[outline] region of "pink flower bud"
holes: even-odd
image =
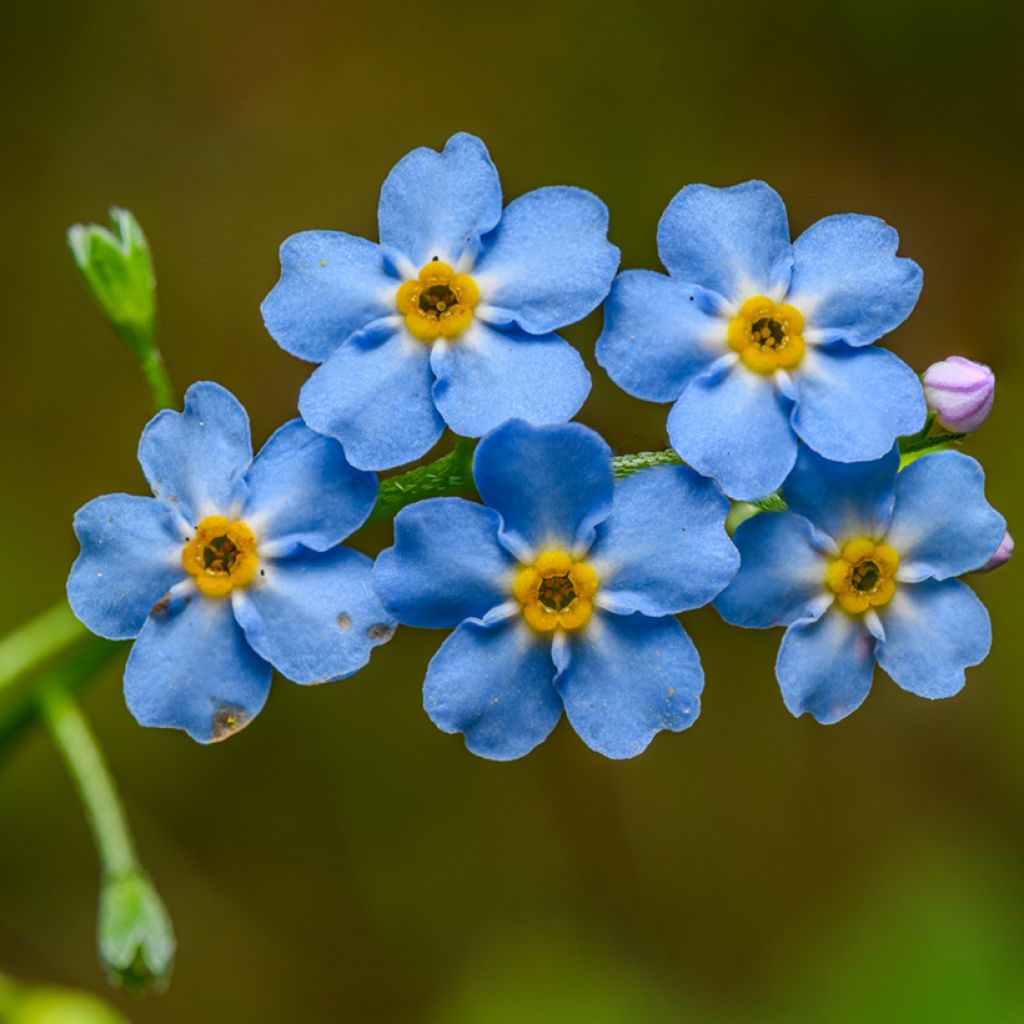
[[[1008,530],[1004,536],[995,552],[985,564],[976,572],[989,572],[999,567],[1009,560],[1013,553],[1014,549],[1014,541]]]
[[[942,426],[951,431],[965,433],[975,430],[985,421],[993,404],[995,383],[995,375],[988,366],[959,356],[952,356],[929,367],[923,376],[924,390],[929,407],[935,411]]]

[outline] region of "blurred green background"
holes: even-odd
[[[968,449],[987,465],[990,499],[1020,528],[1024,477],[1016,411],[1024,397],[1024,249],[1022,17],[1018,3],[891,2],[452,5],[337,3],[57,2],[5,7],[3,93],[4,280],[0,627],[12,627],[58,598],[75,551],[71,513],[95,493],[144,490],[134,448],[151,408],[133,365],[91,306],[64,247],[64,228],[122,203],[138,214],[156,254],[164,352],[179,389],[202,377],[225,383],[249,406],[258,442],[291,415],[307,370],[265,335],[257,306],[277,277],[276,247],[289,233],[318,226],[374,236],[378,184],[402,153],[465,128],[486,138],[509,197],[543,184],[578,183],[606,199],[625,266],[655,266],[654,225],[667,200],[685,183],[768,179],[787,199],[794,233],[825,214],[850,210],[885,216],[926,271],[922,302],[888,344],[917,368],[956,352],[991,363],[1000,375],[994,416]],[[993,613],[996,650],[958,698],[933,704],[908,696],[880,675],[864,709],[831,729],[787,715],[771,672],[779,634],[727,630],[711,610],[684,617],[702,652],[708,680],[702,717],[688,734],[662,736],[634,763],[609,763],[588,751],[563,723],[546,745],[518,764],[487,764],[435,729],[420,709],[419,683],[440,634],[402,630],[354,680],[308,691],[277,680],[265,713],[239,737],[211,749],[133,724],[120,697],[119,666],[92,684],[84,701],[119,779],[142,852],[176,920],[180,951],[171,992],[139,1002],[112,997],[133,1021],[655,1024],[672,1021],[1024,1021],[1024,700],[1018,566],[974,582]],[[104,992],[94,947],[96,860],[75,796],[46,737],[38,733],[0,764],[0,970]],[[663,447],[666,409],[626,398],[595,368],[594,390],[581,416],[621,451]],[[591,360],[599,319],[568,332]],[[368,552],[389,543],[387,526],[359,536]]]

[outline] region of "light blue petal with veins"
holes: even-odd
[[[609,758],[622,759],[639,755],[662,729],[677,732],[688,728],[698,718],[704,678],[699,656],[687,633],[673,616],[653,617],[637,614],[625,616],[599,612],[584,629],[570,638],[568,663],[560,667],[556,684],[564,702],[566,714],[575,731],[589,747]]]
[[[892,600],[877,611],[885,632],[884,640],[877,645],[878,663],[900,687],[919,696],[935,699],[952,696],[964,686],[966,668],[981,663],[988,655],[991,645],[991,627],[987,610],[969,587],[959,580],[926,580],[916,584],[899,584]]]
[[[495,760],[511,760],[525,755],[550,735],[562,713],[562,702],[553,685],[555,670],[552,660],[550,640],[534,635],[518,616],[486,625],[473,618],[462,623],[446,640],[429,664],[423,690],[424,708],[431,719],[443,732],[464,734],[467,748],[477,755]]]
[[[596,358],[615,383],[630,394],[648,401],[664,402],[677,399],[687,385],[726,350],[726,321],[705,311],[698,301],[697,289],[666,275],[644,270],[627,270],[616,277],[604,308],[604,326],[597,343]]]

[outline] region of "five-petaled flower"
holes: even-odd
[[[248,416],[236,398],[219,385],[200,381],[187,391],[183,413],[163,410],[143,429],[138,458],[156,497],[115,494],[96,498],[78,511],[73,524],[82,549],[67,581],[70,607],[92,632],[111,639],[135,639],[125,670],[125,696],[130,710],[142,725],[182,728],[201,743],[223,738],[247,724],[264,706],[271,680],[271,666],[298,683],[343,679],[366,664],[372,647],[389,638],[394,626],[372,587],[370,558],[338,544],[366,519],[376,498],[376,477],[347,465],[340,446],[294,419],[277,430],[253,460]]]
[[[779,195],[763,182],[753,181],[723,189],[695,184],[682,189],[668,205],[658,227],[658,250],[668,275],[639,269],[620,273],[606,302],[604,326],[596,356],[617,384],[640,399],[675,403],[667,421],[671,444],[689,465],[715,479],[732,498],[755,499],[776,490],[795,463],[798,437],[822,456],[842,463],[881,458],[897,437],[920,429],[926,410],[920,382],[911,369],[890,352],[871,345],[907,318],[921,291],[922,273],[916,262],[896,256],[898,235],[878,218],[851,214],[825,217],[791,243],[785,207]]]
[[[714,604],[729,623],[754,628],[786,626],[775,669],[786,706],[795,716],[806,712],[826,725],[840,720],[858,708],[870,691],[875,661],[902,689],[927,698],[949,697],[963,688],[965,668],[980,663],[990,650],[991,632],[988,613],[971,589],[954,577],[985,565],[1005,534],[1005,521],[984,499],[982,469],[975,460],[951,450],[923,456],[899,473],[900,455],[895,448],[881,460],[852,464],[830,463],[803,447],[783,490],[789,511],[761,514],[739,526],[734,537],[742,558],[740,572]]]
[[[512,759],[526,754],[549,735],[564,710],[574,729],[589,746],[610,758],[638,755],[659,730],[681,731],[696,719],[704,679],[698,653],[674,614],[707,604],[734,576],[739,558],[723,527],[728,504],[714,483],[681,466],[644,470],[614,485],[608,447],[596,433],[579,424],[536,427],[514,420],[487,436],[478,446],[473,473],[483,505],[456,498],[429,499],[405,508],[395,518],[395,545],[379,555],[373,574],[384,603],[401,623],[420,627],[455,628],[429,664],[423,699],[429,716],[443,731],[463,733],[470,751],[493,759]]]
[[[321,365],[302,388],[299,410],[311,428],[340,440],[350,464],[367,469],[385,469],[418,459],[432,447],[447,426],[460,435],[478,437],[512,417],[544,425],[571,419],[588,395],[591,380],[576,350],[552,332],[589,314],[605,298],[618,265],[619,251],[607,240],[608,214],[603,202],[587,191],[568,187],[539,188],[520,197],[503,209],[498,175],[481,140],[461,132],[449,139],[442,153],[418,148],[399,161],[383,184],[378,212],[380,244],[336,231],[306,231],[290,237],[281,248],[281,278],[261,307],[268,331],[287,352]]]

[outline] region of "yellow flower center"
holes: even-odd
[[[728,322],[728,343],[749,369],[762,374],[772,374],[778,369],[787,369],[795,366],[803,359],[805,344],[802,334],[804,323],[802,314],[793,306],[777,303],[764,296],[754,296],[744,301],[738,314]]]
[[[524,618],[531,627],[542,632],[550,632],[558,628],[570,630],[581,628],[589,621],[593,610],[592,599],[598,588],[599,581],[595,571],[586,561],[577,561],[565,551],[551,550],[540,555],[532,564],[521,567],[513,583],[513,593],[521,604]]]
[[[838,557],[831,562],[826,572],[826,584],[836,595],[837,602],[842,609],[852,614],[862,613],[870,608],[883,606],[891,600],[896,590],[895,574],[899,566],[899,555],[891,546],[864,538],[856,538],[844,544]]]
[[[404,315],[407,328],[414,337],[424,341],[433,341],[439,337],[454,338],[465,330],[471,323],[474,309],[479,300],[479,290],[473,278],[464,274],[456,274],[450,265],[435,259],[421,268],[416,279],[404,282],[397,291],[396,302],[399,311]]]
[[[221,597],[228,595],[234,588],[247,586],[255,576],[259,563],[256,551],[256,539],[250,527],[242,521],[231,521],[222,516],[208,516],[199,523],[193,537],[188,540],[182,551],[182,563],[186,572],[193,576],[200,591],[206,596]]]

